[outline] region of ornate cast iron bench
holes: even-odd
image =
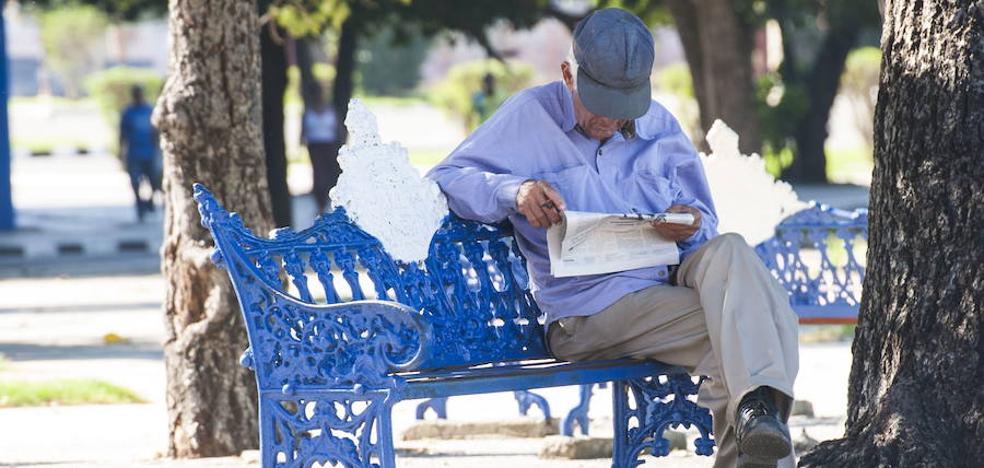
[[[449,217],[434,237],[426,260],[418,264],[395,263],[376,240],[353,224],[342,209],[318,218],[313,227],[303,231],[277,230],[270,239],[254,235],[235,214],[226,212],[205,188],[197,184],[194,191],[204,226],[211,231],[217,247],[212,260],[230,273],[244,316],[250,343],[240,362],[255,371],[258,390],[262,466],[310,466],[311,462],[336,463],[350,467],[395,466],[390,409],[398,401],[549,387],[614,382],[614,467],[635,466],[644,449],[656,456],[668,455],[670,443],[661,436],[667,427],[695,427],[700,434],[695,443],[696,453],[709,456],[713,451],[710,413],[693,402],[700,382],[680,369],[657,362],[624,360],[570,364],[553,359],[545,349],[539,311],[528,290],[527,268],[507,225],[491,226]]]
[[[801,324],[855,324],[859,310],[865,267],[862,262],[867,248],[868,228],[868,214],[865,208],[853,212],[829,208],[815,203],[808,208],[793,214],[776,226],[775,236],[755,246],[756,252],[789,293],[793,310],[799,315]],[[593,385],[583,385],[580,389],[580,401],[564,418],[561,424],[561,434],[572,436],[576,424],[584,435],[588,434],[588,411]]]

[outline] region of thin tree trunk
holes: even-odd
[[[670,11],[683,46],[684,52],[692,78],[695,97],[700,111],[700,134],[692,135],[695,145],[703,151],[707,152],[709,148],[705,139],[705,132],[710,128],[714,121],[711,116],[710,105],[708,101],[706,87],[696,78],[704,76],[703,58],[702,53],[696,7],[690,0],[667,0],[666,4]]]
[[[800,461],[803,467],[979,467],[984,457],[984,351],[984,232],[980,228],[984,220],[984,93],[984,2],[967,0],[948,2],[911,2],[887,1],[882,42],[883,60],[875,125],[875,165],[871,198],[871,233],[863,300],[853,351],[854,360],[850,377],[846,437],[821,444]]]
[[[750,42],[750,28],[739,16],[731,0],[669,0],[667,4],[676,22],[693,80],[694,88],[700,108],[702,126],[706,132],[715,119],[722,119],[740,134],[740,148],[744,153],[761,152],[761,138],[760,125],[755,102]]]
[[[849,22],[829,31],[826,35],[811,71],[805,79],[809,106],[805,114],[798,124],[795,131],[796,151],[792,164],[783,172],[783,180],[812,183],[827,183],[826,166],[825,143],[828,136],[828,125],[831,110],[839,88],[840,79],[845,67],[848,54],[854,47],[860,34],[861,25],[854,22]]]
[[[263,135],[268,186],[270,190],[274,220],[276,227],[292,226],[292,207],[287,178],[287,164],[284,128],[284,96],[287,86],[287,65],[285,49],[281,40],[286,32],[270,23],[260,28],[260,44],[262,68],[262,93]]]
[[[321,92],[321,86],[317,81],[313,74],[313,65],[315,61],[312,48],[313,46],[312,41],[316,41],[316,38],[308,37],[301,37],[294,41],[298,67],[300,75],[300,88],[302,100],[306,110],[314,105],[313,100],[316,92]]]
[[[340,34],[336,64],[336,77],[333,84],[333,104],[337,115],[338,129],[337,135],[340,143],[345,143],[347,136],[347,130],[344,124],[348,108],[348,104],[354,92],[354,75],[356,71],[355,55],[357,50],[359,26],[351,19],[344,22]]]
[[[206,184],[227,207],[241,214],[245,224],[264,234],[273,225],[266,181],[261,128],[259,28],[256,1],[232,0],[171,0],[169,6],[171,50],[170,57],[171,72],[156,108],[155,120],[165,157],[164,186],[166,201],[164,245],[162,251],[163,272],[166,279],[164,356],[167,376],[167,402],[169,417],[169,456],[177,457],[229,456],[257,446],[257,411],[255,385],[252,373],[238,365],[238,357],[247,345],[240,309],[226,273],[209,261],[211,238],[203,228],[191,192],[194,181]]]

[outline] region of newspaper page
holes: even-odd
[[[563,222],[550,227],[547,232],[548,247],[552,277],[566,277],[607,273],[661,265],[679,264],[679,251],[676,243],[660,236],[649,224],[653,221],[693,224],[693,215],[674,213],[644,214],[614,214],[565,211]]]

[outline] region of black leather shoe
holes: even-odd
[[[738,468],[776,468],[776,462],[790,454],[792,449],[791,439],[788,428],[785,422],[788,417],[791,402],[788,397],[769,387],[760,387],[744,396],[738,407],[736,414],[736,437],[739,451]]]

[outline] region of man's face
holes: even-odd
[[[565,83],[571,92],[573,97],[576,122],[589,137],[596,140],[603,141],[613,136],[615,132],[622,128],[627,122],[627,120],[609,118],[599,115],[593,113],[584,106],[576,90],[572,67],[565,61],[561,67]]]

